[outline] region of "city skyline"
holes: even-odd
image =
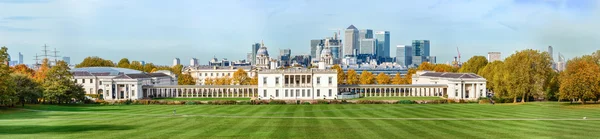
[[[310,40],[329,36],[338,29],[342,31],[341,37],[344,41],[344,29],[350,25],[354,25],[359,29],[385,30],[390,32],[390,49],[393,54],[396,45],[410,45],[412,40],[431,40],[431,55],[437,56],[437,63],[444,63],[456,56],[455,48],[459,47],[464,61],[475,55],[485,56],[489,52],[501,52],[504,58],[517,50],[530,49],[545,51],[549,45],[554,47],[555,55],[559,52],[567,58],[589,53],[588,48],[599,45],[600,34],[592,31],[600,21],[599,3],[593,0],[561,1],[522,0],[508,1],[382,1],[367,3],[360,1],[189,1],[178,3],[167,3],[160,1],[76,1],[27,0],[23,1],[0,1],[0,6],[6,7],[0,10],[0,46],[7,46],[14,60],[20,51],[24,56],[24,63],[33,65],[35,53],[40,56],[43,44],[61,51],[61,55],[69,55],[73,64],[78,63],[88,56],[97,56],[117,62],[122,58],[133,60],[142,60],[162,65],[170,65],[175,57],[185,61],[197,57],[202,64],[214,56],[231,60],[245,59],[250,44],[264,41],[269,50],[292,49],[292,55],[310,54]],[[343,5],[355,5],[358,4],[374,8],[353,8]],[[340,5],[333,8],[329,5]]]

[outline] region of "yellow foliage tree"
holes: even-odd
[[[430,71],[434,70],[434,65],[428,62],[422,62],[417,69],[417,70],[421,71],[425,70],[426,71]]]
[[[181,85],[195,85],[196,83],[195,79],[189,74],[182,74],[178,79],[178,84]]]
[[[245,85],[249,84],[249,81],[250,79],[246,71],[245,70],[240,68],[241,69],[239,69],[235,72],[234,72],[233,76],[233,80],[234,84],[239,85]]]
[[[254,77],[251,78],[249,82],[249,85],[258,85],[258,77],[255,73]]]
[[[438,72],[456,72],[454,71],[453,71],[453,67],[449,65],[445,64],[436,64],[434,67],[433,71]]]
[[[346,76],[342,68],[337,64],[333,66],[332,69],[335,69],[337,72],[337,80],[338,84],[343,84],[346,77]]]
[[[360,83],[363,84],[374,84],[375,82],[375,77],[372,73],[365,70],[361,73],[360,78]]]
[[[41,64],[38,68],[38,69],[35,74],[34,77],[35,80],[40,83],[44,81],[46,77],[47,73],[50,68],[49,66],[49,62],[47,58],[43,59]]]
[[[412,75],[415,74],[416,74],[416,69],[412,68],[410,68],[409,70],[408,68],[407,74],[406,74],[404,79],[404,83],[408,84],[412,84]]]
[[[581,103],[585,104],[587,100],[591,99],[596,101],[600,95],[600,71],[600,67],[598,63],[594,59],[592,56],[585,56],[581,58],[575,58],[571,60],[567,64],[567,69],[561,73],[560,80],[560,86],[559,90],[560,99],[571,99],[569,100],[581,99]]]
[[[349,69],[351,70],[348,70],[346,81],[347,84],[358,84],[359,82],[358,75],[354,69]]]
[[[390,77],[382,72],[383,73],[378,74],[376,78],[378,84],[390,84]]]
[[[204,83],[204,85],[214,85],[215,83],[214,79],[212,78],[205,78]]]
[[[11,71],[14,73],[22,74],[28,76],[26,77],[32,78],[34,77],[35,71],[32,69],[23,64],[20,64],[13,67],[10,67]]]

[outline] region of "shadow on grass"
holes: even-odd
[[[133,126],[111,125],[77,125],[55,126],[33,125],[0,125],[0,134],[28,134],[51,133],[63,133],[82,132],[87,131],[110,130],[127,130],[134,129],[134,127]]]
[[[28,109],[38,110],[49,111],[66,111],[77,112],[88,111],[86,112],[93,111],[120,111],[125,109],[111,108],[106,108],[106,106],[94,105],[27,105],[23,108]]]

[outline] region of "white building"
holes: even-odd
[[[332,99],[336,98],[338,93],[337,76],[336,70],[310,69],[287,69],[283,70],[263,70],[258,72],[258,98],[265,99],[303,99],[307,100],[312,99]]]
[[[501,61],[501,52],[488,52],[487,58],[488,60],[488,62]]]
[[[264,43],[261,42],[261,46],[257,52],[256,59],[256,67],[260,69],[268,69],[270,68],[271,60],[268,53],[267,48],[268,47],[265,47]]]
[[[76,68],[71,70],[73,77],[73,81],[83,86],[86,94],[98,94],[100,98],[107,100],[117,100],[136,99],[140,99],[148,95],[142,94],[142,86],[147,85],[177,85],[177,77],[169,71],[159,71],[152,73],[144,73],[140,71],[129,69],[109,67],[89,67],[87,68]]]
[[[181,63],[180,64],[180,59],[179,58],[175,58],[173,61],[173,66],[180,65]]]
[[[190,61],[190,66],[197,66],[198,64],[198,59],[194,58],[193,57]]]
[[[208,78],[213,78],[211,79],[217,78],[228,77],[232,78],[234,73],[239,69],[242,69],[247,72],[249,77],[253,77],[256,73],[251,70],[253,69],[249,66],[232,66],[228,67],[214,66],[189,66],[184,68],[182,73],[185,74],[190,74],[196,81],[196,85],[205,85],[205,79]]]
[[[446,92],[448,99],[453,99],[457,100],[461,99],[470,100],[476,100],[481,97],[487,97],[486,83],[486,79],[473,73],[452,73],[438,72],[420,71],[413,75],[412,80],[412,85],[422,85],[443,84],[448,86],[441,91],[435,93],[441,93]]]

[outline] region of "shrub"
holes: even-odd
[[[318,99],[317,104],[329,104],[329,102],[325,100],[319,100]]]
[[[237,102],[236,104],[241,105],[248,105],[252,104],[251,101],[239,101],[241,102]]]
[[[310,102],[303,102],[302,104],[306,105],[310,105]]]
[[[333,100],[328,103],[332,104],[343,104],[341,101],[337,100]],[[346,100],[341,100],[344,101]]]
[[[237,103],[237,101],[231,100],[217,100],[213,101],[209,101],[209,104],[218,105],[232,105]]]
[[[88,96],[92,98],[99,98],[100,95],[98,94],[85,94],[85,96]]]
[[[268,103],[272,105],[273,104],[285,104],[287,103],[283,100],[272,100]]]
[[[355,103],[360,104],[387,104],[387,103],[383,101],[371,100],[360,100]]]
[[[396,103],[398,104],[413,104],[416,102],[409,100],[401,100]]]

